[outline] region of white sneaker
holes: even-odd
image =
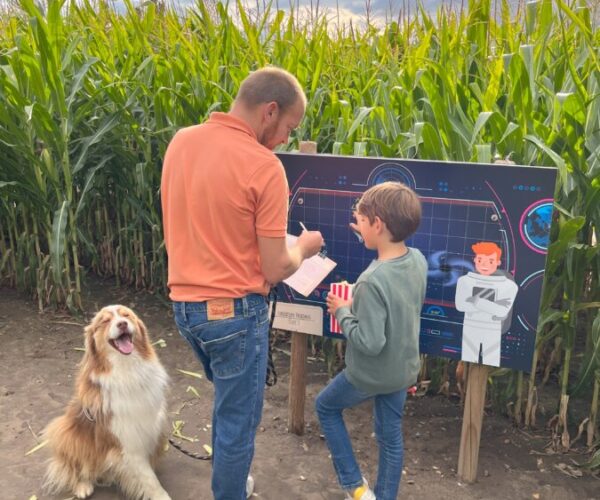
[[[363,484],[364,488],[360,496],[355,496],[359,493],[356,489],[354,496],[348,491],[346,491],[346,500],[376,500],[375,494],[369,487],[367,480],[363,476]],[[360,488],[362,487],[357,487]]]
[[[254,480],[252,476],[248,474],[246,485],[246,497],[247,499],[251,497],[254,491]]]

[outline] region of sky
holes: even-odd
[[[401,11],[408,8],[411,14],[415,12],[417,0],[272,0],[271,11],[278,9],[289,11],[292,5],[302,14],[309,16],[312,10],[313,15],[318,12],[319,17],[326,16],[335,23],[339,18],[340,23],[346,24],[350,21],[361,24],[365,22],[367,10],[372,24],[382,25],[391,20],[397,20]],[[259,9],[264,9],[269,2],[268,0],[241,0],[242,4],[252,11]],[[426,10],[433,12],[444,3],[444,0],[420,0]],[[169,0],[180,6],[193,4],[195,0]],[[447,4],[460,5],[461,0],[445,0]],[[230,0],[230,10],[235,11],[235,0]]]
[[[400,13],[415,15],[417,0],[240,0],[248,12],[254,12],[258,9],[263,11],[268,3],[272,2],[271,11],[278,9],[289,11],[291,5],[302,14],[311,19],[311,10],[313,15],[318,12],[320,18],[325,15],[333,24],[339,19],[340,23],[347,24],[351,21],[356,25],[365,23],[366,15],[368,9],[371,23],[377,26],[381,26],[390,21],[398,19]],[[421,0],[423,7],[432,14],[442,5],[460,8],[461,4],[467,5],[469,0]],[[163,0],[179,8],[183,8],[194,5],[198,1],[204,1],[208,3],[215,3],[219,0]],[[123,0],[108,0],[120,11],[125,11]],[[234,13],[236,8],[236,0],[229,0],[229,9]],[[0,7],[16,2],[18,0],[0,0]],[[134,4],[141,3],[146,0],[132,0]],[[510,0],[509,3],[516,3],[520,0]]]
[[[316,10],[318,5],[320,12],[328,12],[337,17],[338,11],[340,15],[341,20],[364,20],[368,9],[371,18],[382,20],[389,19],[396,20],[400,11],[403,9],[409,8],[414,11],[416,0],[291,0],[293,2],[302,9],[310,10],[311,9]],[[424,7],[429,10],[434,11],[444,0],[422,0]],[[273,5],[278,5],[280,9],[285,9],[289,8],[290,0],[277,0],[273,0]],[[256,0],[243,0],[245,4],[256,6]]]

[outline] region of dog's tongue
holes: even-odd
[[[128,335],[122,335],[114,341],[119,351],[124,354],[130,354],[133,350],[133,345],[131,337]]]

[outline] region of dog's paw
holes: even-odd
[[[163,489],[160,490],[162,491],[157,491],[156,493],[152,495],[152,500],[171,500],[171,498],[167,492]]]
[[[79,482],[76,486],[74,490],[74,494],[76,498],[80,499],[84,499],[92,495],[94,488],[93,484],[89,482]]]

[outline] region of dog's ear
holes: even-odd
[[[99,326],[101,319],[101,310],[94,317],[88,325],[84,328],[86,351],[93,355],[97,355],[97,348],[95,338],[95,333]]]
[[[147,329],[143,321],[136,315],[135,318],[137,323],[137,327],[141,337],[143,338],[147,341],[149,340],[148,333]]]
[[[86,352],[87,352],[91,355],[97,355],[97,350],[94,335],[96,328],[95,320],[85,327],[84,331]]]
[[[137,347],[139,354],[145,359],[152,359],[155,355],[154,350],[150,342],[148,332],[144,323],[136,314],[135,319],[138,336],[134,337],[134,342]]]

